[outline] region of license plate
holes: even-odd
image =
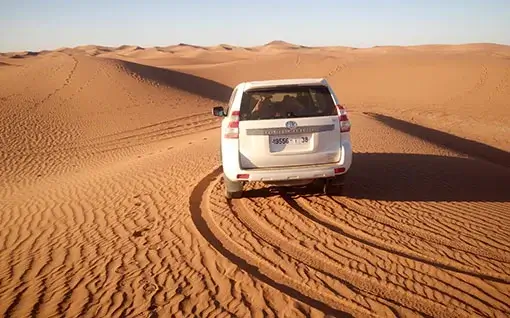
[[[270,137],[270,143],[276,145],[289,145],[287,144],[296,145],[305,144],[309,143],[310,139],[308,136],[273,136],[275,137]]]

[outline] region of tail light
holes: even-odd
[[[228,125],[224,137],[230,139],[238,139],[239,137],[239,118],[240,112],[238,111],[232,111]]]
[[[341,173],[345,172],[346,169],[344,168],[335,168],[334,171],[335,174],[341,174]]]
[[[340,128],[340,132],[349,132],[351,128],[351,124],[349,119],[347,115],[347,111],[345,109],[342,105],[337,105],[337,111],[338,109]]]

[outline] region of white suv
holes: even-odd
[[[243,184],[247,182],[262,182],[267,185],[286,186],[301,186],[320,181],[324,192],[328,193],[331,185],[343,187],[344,178],[352,163],[352,150],[350,134],[351,124],[346,113],[326,79],[292,79],[246,82],[238,84],[233,91],[226,110],[221,106],[213,108],[213,115],[223,117],[221,125],[221,156],[226,198],[241,198],[243,191]]]

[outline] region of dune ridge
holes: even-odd
[[[99,55],[96,53],[112,53],[120,55],[124,55],[132,53],[136,51],[154,51],[170,53],[183,53],[197,51],[225,52],[242,51],[248,53],[260,53],[266,51],[294,51],[298,50],[303,51],[338,51],[381,52],[411,52],[422,51],[427,52],[434,51],[438,51],[442,53],[455,52],[485,53],[492,52],[505,56],[509,56],[507,45],[492,43],[439,44],[405,45],[378,45],[371,47],[364,48],[343,46],[339,45],[335,46],[309,46],[291,43],[281,40],[274,40],[264,44],[252,46],[240,46],[223,43],[217,45],[205,46],[186,43],[165,46],[143,47],[135,45],[121,45],[116,47],[112,46],[96,45],[90,44],[73,47],[63,47],[53,50],[31,51],[9,52],[0,52],[0,56],[14,57],[37,56],[37,55],[51,52],[74,53],[84,53],[92,55]]]
[[[210,47],[184,44],[157,47],[88,45],[37,52],[0,53],[0,306],[1,317],[82,316],[86,317],[167,316],[392,317],[502,317],[510,315],[510,156],[510,47],[488,43],[458,45],[382,46],[371,48],[309,47],[276,40],[261,46],[245,47],[222,44]],[[344,194],[325,196],[301,189],[269,189],[260,184],[247,184],[244,198],[229,202],[223,196],[219,148],[219,119],[211,115],[211,107],[227,104],[234,85],[242,81],[292,77],[326,77],[348,110],[353,129],[354,162]]]

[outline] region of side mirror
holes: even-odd
[[[224,110],[222,106],[217,106],[212,109],[212,114],[215,116],[222,117],[226,116],[226,113],[225,115]]]

